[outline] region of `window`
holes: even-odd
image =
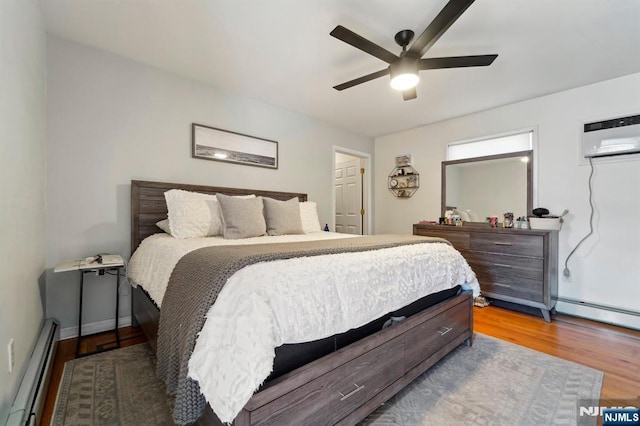
[[[492,137],[467,141],[451,143],[447,145],[447,160],[454,160],[515,152],[533,150],[533,130],[529,129],[515,133]]]

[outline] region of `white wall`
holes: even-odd
[[[40,329],[43,313],[44,288],[42,275],[44,271],[45,199],[45,126],[46,122],[45,33],[37,0],[1,0],[0,5],[0,225],[0,269],[2,276],[0,287],[0,424],[4,424]],[[14,337],[15,368],[12,373],[8,372],[7,344]]]
[[[588,177],[590,167],[579,163],[579,153],[581,124],[588,121],[640,113],[640,73],[494,109],[379,138],[375,142],[375,170],[391,170],[395,155],[411,153],[414,166],[420,173],[421,187],[410,200],[395,199],[386,189],[386,176],[380,172],[376,177],[376,233],[390,232],[411,233],[411,225],[421,219],[435,220],[439,216],[440,202],[440,162],[445,159],[446,143],[502,133],[536,126],[538,130],[538,180],[538,204],[558,213],[566,208],[570,210],[560,234],[560,274],[568,253],[589,230]],[[569,262],[573,281],[569,283],[559,278],[560,296],[597,304],[638,311],[640,266],[640,228],[637,224],[640,207],[640,158],[636,155],[612,160],[596,160],[594,183],[595,235],[585,241]],[[558,311],[575,313],[614,322],[621,319],[602,311],[585,311],[568,304],[558,304]],[[639,317],[625,316],[622,320],[628,326],[640,328]]]
[[[300,192],[309,193],[309,199],[318,202],[321,223],[331,222],[333,157],[332,146],[337,145],[368,153],[373,153],[373,140],[267,104],[237,97],[214,88],[148,67],[108,53],[50,36],[48,46],[48,220],[46,260],[47,266],[47,314],[59,318],[63,328],[76,326],[79,277],[76,273],[52,274],[51,269],[60,260],[77,258],[107,251],[129,256],[130,226],[130,180],[134,179]],[[191,158],[191,142],[190,127],[193,122],[279,141],[279,169],[275,170]],[[92,323],[113,318],[115,307],[113,278],[86,276],[84,322]],[[129,316],[129,299],[121,297],[122,316]]]

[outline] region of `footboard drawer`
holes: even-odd
[[[290,425],[334,424],[355,410],[404,374],[403,361],[403,339],[398,337],[350,361],[251,413],[251,424],[270,425]]]
[[[441,313],[429,321],[423,323],[407,332],[405,339],[405,369],[408,370],[419,364],[438,350],[454,340],[463,333],[470,330],[469,305],[468,301],[456,304],[449,309]]]

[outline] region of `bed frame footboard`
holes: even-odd
[[[236,426],[298,424],[325,424],[354,425],[360,421],[462,343],[471,345],[473,337],[473,300],[471,291],[465,291],[457,295],[432,306],[400,323],[387,328],[268,382],[248,402],[232,424]],[[155,350],[157,329],[158,310],[141,289],[133,289],[134,314]],[[224,425],[208,406],[206,410],[197,425]]]

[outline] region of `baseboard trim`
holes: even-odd
[[[619,311],[614,311],[597,308],[593,306],[585,305],[578,303],[565,302],[558,300],[556,307],[557,312],[569,315],[606,323],[631,329],[640,330],[640,317],[632,314]]]
[[[101,321],[92,323],[83,324],[82,329],[83,336],[113,330],[114,326],[114,320],[111,319]],[[60,340],[64,340],[77,337],[78,335],[78,326],[71,326],[73,327],[62,328],[60,331]],[[118,322],[119,328],[131,326],[131,316],[124,317],[120,317]]]

